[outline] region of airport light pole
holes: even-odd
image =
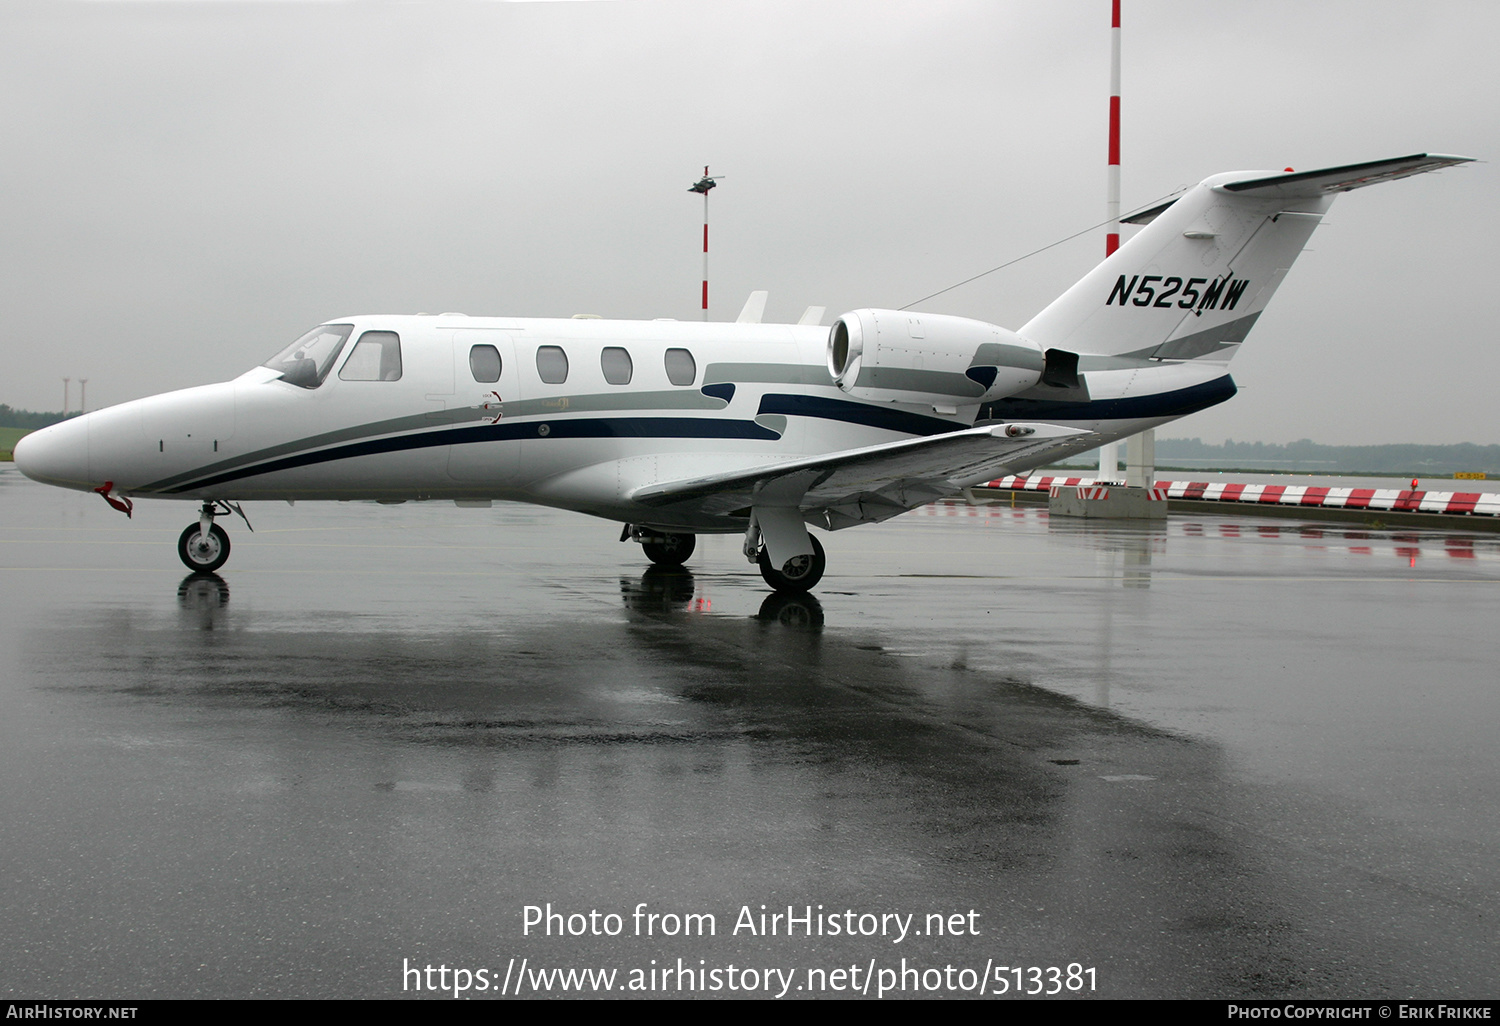
[[[1106,259],[1118,249],[1120,236],[1120,125],[1121,114],[1120,81],[1121,60],[1120,51],[1120,24],[1121,0],[1112,0],[1111,23],[1111,71],[1108,132],[1107,214]],[[1112,441],[1100,446],[1099,479],[1103,481],[1114,481],[1118,473],[1118,442]]]
[[[79,378],[81,394],[80,395],[80,413],[86,413],[86,389],[87,379]]]
[[[709,167],[705,165],[702,179],[689,187],[689,192],[702,194],[704,203],[703,248],[702,302],[702,319],[707,322],[709,305],[708,278],[708,254],[709,250],[708,221],[708,195],[710,190],[716,187],[718,179],[724,176],[709,176]]]
[[[1111,88],[1109,106],[1107,202],[1108,231],[1106,241],[1106,258],[1118,249],[1120,236],[1120,164],[1121,60],[1120,38],[1121,28],[1121,0],[1112,0],[1111,53]]]
[[[63,413],[65,417],[68,412],[69,403],[70,397],[70,384],[71,378],[67,377],[63,377],[64,389]]]
[[[1106,259],[1119,248],[1121,231],[1120,212],[1121,48],[1121,0],[1111,0],[1111,57],[1109,113],[1107,201],[1107,216]],[[1150,487],[1154,474],[1154,429],[1149,428],[1126,439],[1126,486],[1142,488]],[[1100,453],[1100,478],[1114,481],[1118,475],[1118,441],[1102,447]]]

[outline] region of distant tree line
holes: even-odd
[[[65,414],[58,412],[37,412],[15,409],[0,402],[0,427],[9,428],[36,429],[47,426],[78,415],[77,411]]]
[[[1450,475],[1456,472],[1485,472],[1490,476],[1500,476],[1500,445],[1480,445],[1469,443],[1446,445],[1395,444],[1358,446],[1322,445],[1305,438],[1285,445],[1227,440],[1220,445],[1205,443],[1198,438],[1176,439],[1157,439],[1155,445],[1156,465],[1209,469],[1283,471],[1322,473],[1388,474],[1398,476]],[[1087,457],[1076,457],[1073,462],[1087,462]]]

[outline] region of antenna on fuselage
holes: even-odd
[[[708,270],[709,235],[708,230],[708,192],[716,187],[719,179],[726,176],[709,176],[709,167],[705,165],[702,178],[690,187],[688,191],[702,194],[704,203],[703,246],[702,305],[702,317],[705,322],[708,318],[709,301]]]

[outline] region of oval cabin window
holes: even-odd
[[[696,378],[696,364],[692,355],[688,350],[680,348],[668,348],[665,354],[665,368],[669,381],[674,385],[692,385]]]
[[[567,356],[561,348],[556,346],[542,346],[537,349],[536,361],[537,371],[542,382],[549,384],[561,384],[566,382],[569,368]]]
[[[630,355],[623,347],[605,347],[601,355],[601,366],[606,381],[613,385],[626,385],[631,382],[633,374],[633,365]]]
[[[493,383],[499,380],[502,367],[501,357],[496,347],[488,344],[479,344],[471,347],[469,361],[473,377],[476,382]]]

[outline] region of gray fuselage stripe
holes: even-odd
[[[612,394],[608,393],[539,398],[500,403],[496,410],[484,410],[478,405],[453,407],[358,425],[271,446],[168,477],[142,487],[143,491],[167,490],[189,481],[325,447],[381,436],[416,432],[493,419],[500,413],[511,417],[554,416],[563,413],[645,410],[723,410],[728,404],[722,398],[704,395],[699,390],[686,387],[676,390]]]

